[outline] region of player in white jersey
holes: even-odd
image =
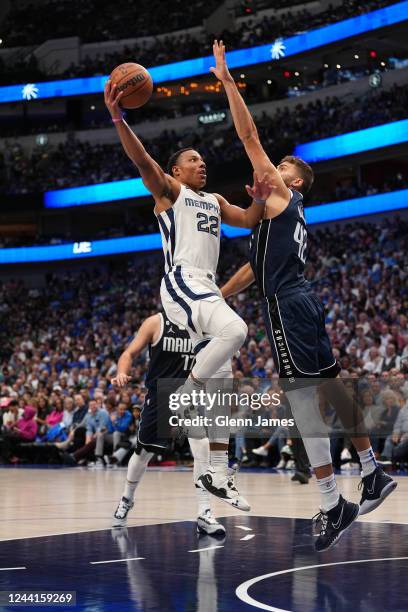
[[[267,177],[259,178],[254,173],[254,184],[252,188],[247,185],[247,191],[253,198],[252,204],[246,209],[232,205],[219,194],[209,194],[202,191],[206,183],[206,165],[200,153],[191,148],[179,150],[170,157],[167,174],[147,152],[141,142],[124,120],[120,105],[123,92],[118,93],[116,85],[108,81],[105,88],[105,101],[125,151],[138,169],[144,184],[151,193],[155,202],[154,210],[160,226],[166,263],[166,272],[161,285],[161,296],[163,307],[171,322],[187,327],[195,349],[203,340],[208,343],[198,354],[192,371],[183,388],[183,392],[201,391],[205,381],[210,380],[223,364],[231,359],[244,342],[247,334],[247,325],[226,303],[215,283],[215,274],[219,256],[221,221],[237,227],[254,228],[262,217],[266,199],[272,191]],[[211,472],[212,492],[222,497],[228,486],[228,439],[223,443],[211,443]]]

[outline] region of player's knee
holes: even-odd
[[[330,446],[330,441],[328,437],[318,437],[314,438],[303,438],[304,445],[311,465],[314,469],[331,464],[332,460]]]
[[[237,318],[231,321],[224,331],[228,336],[234,340],[234,348],[235,346],[237,351],[244,343],[248,333],[248,328],[245,322],[241,318]]]

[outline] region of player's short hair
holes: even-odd
[[[178,160],[181,154],[187,151],[194,150],[196,150],[192,147],[186,147],[181,149],[180,149],[173,153],[170,157],[168,161],[166,169],[168,174],[172,175],[172,170],[173,166],[177,165]]]
[[[303,195],[307,194],[310,190],[313,184],[314,180],[314,173],[310,165],[300,158],[296,156],[287,155],[280,162],[280,164],[286,162],[295,165],[299,172],[300,176],[303,180],[303,185],[299,190]]]

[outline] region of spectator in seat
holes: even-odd
[[[79,426],[83,422],[86,417],[88,412],[88,408],[82,396],[79,393],[74,396],[74,409],[72,419],[72,427],[75,428]]]
[[[86,442],[88,445],[91,441],[95,441],[95,454],[97,467],[104,467],[104,460],[103,458],[106,442],[111,442],[113,438],[112,434],[114,430],[111,420],[108,413],[105,409],[98,409],[97,403],[94,399],[89,402],[89,410],[86,422],[87,433],[86,436]]]
[[[382,368],[383,371],[389,371],[395,368],[400,369],[400,357],[396,353],[396,346],[392,343],[388,343],[385,350],[385,355],[383,359]]]
[[[36,438],[38,430],[38,425],[35,418],[36,414],[36,410],[33,406],[29,405],[25,407],[23,415],[0,439],[0,457],[7,462],[13,462],[16,460],[15,455],[17,453],[18,447],[22,442],[33,442]]]
[[[132,415],[127,409],[127,405],[123,402],[118,405],[117,410],[111,417],[111,421],[113,428],[113,444],[115,448],[120,441],[122,434],[126,434],[132,422]],[[121,434],[116,436],[115,434]]]
[[[252,375],[255,377],[261,378],[265,378],[266,376],[266,371],[264,365],[264,359],[261,357],[257,357],[255,363],[255,365],[252,370]]]
[[[385,458],[393,463],[405,462],[408,461],[408,404],[405,404],[405,407],[401,408],[394,426],[392,434],[387,439],[385,443],[383,454]]]
[[[63,417],[62,421],[65,428],[69,431],[71,428],[73,423],[74,401],[71,397],[66,397],[64,400],[64,406]]]
[[[384,409],[381,415],[382,428],[385,435],[391,434],[401,408],[401,405],[398,400],[398,397],[395,392],[390,389],[385,389],[381,395],[381,403]]]
[[[377,374],[381,373],[383,363],[383,359],[381,356],[377,347],[374,346],[369,349],[368,354],[368,359],[363,366],[363,370],[370,373]]]
[[[54,402],[54,408],[51,413],[47,415],[46,419],[45,419],[47,427],[50,428],[63,421],[64,415],[64,408],[63,404],[62,399],[58,397]]]
[[[19,404],[17,400],[13,399],[4,405],[5,410],[2,416],[2,421],[3,431],[7,431],[10,430],[12,426],[16,424],[20,416],[20,412],[23,413],[19,407]]]

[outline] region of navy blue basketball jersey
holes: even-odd
[[[289,289],[306,286],[307,282],[304,276],[304,270],[306,258],[307,238],[307,232],[303,206],[303,197],[299,192],[291,190],[291,198],[287,207],[276,217],[272,219],[265,219],[260,222],[252,234],[250,244],[250,262],[258,286],[263,296],[270,297],[277,295]]]
[[[170,322],[165,313],[159,313],[162,319],[161,332],[158,340],[153,344],[149,345],[149,351],[150,361],[148,370],[145,381],[145,385],[150,394],[156,394],[157,388],[157,381],[160,379],[187,378],[190,372],[194,362],[194,356],[192,348],[192,342],[187,331]]]

